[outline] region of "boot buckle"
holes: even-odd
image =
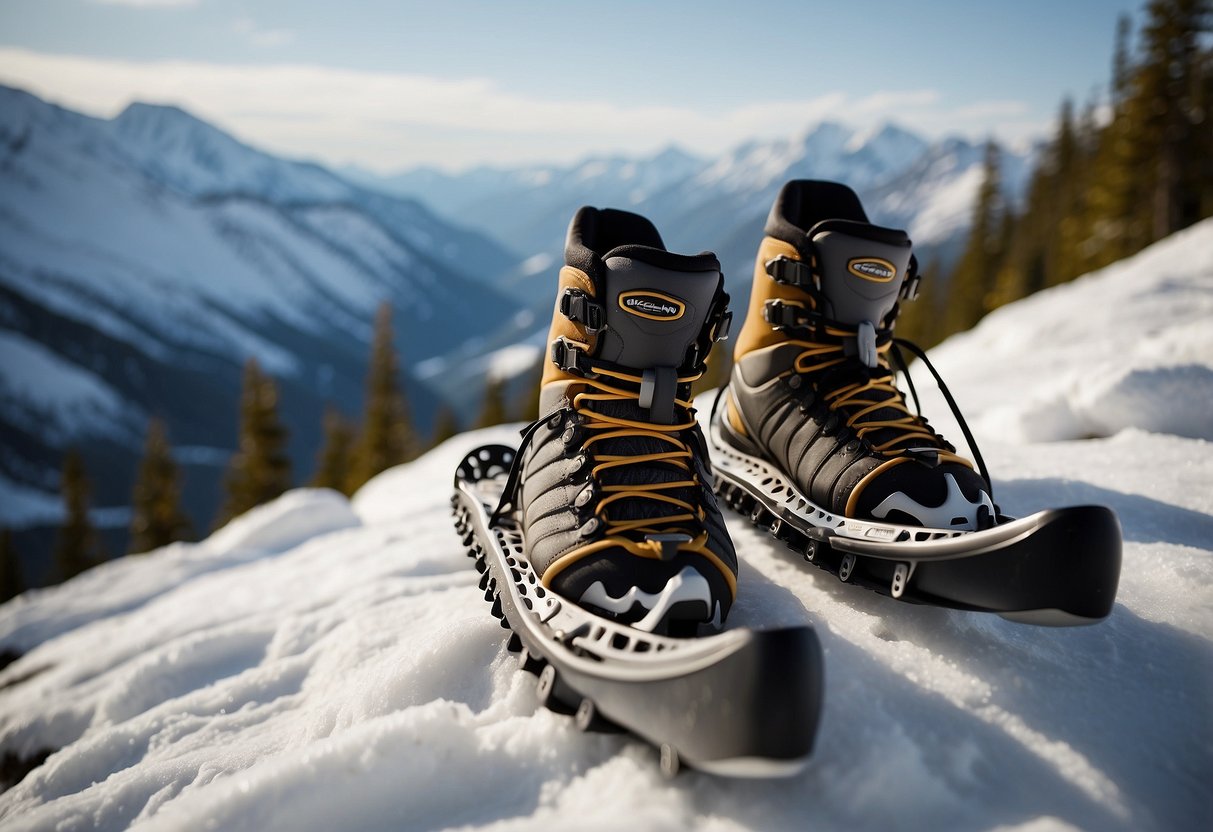
[[[816,329],[817,323],[821,316],[817,313],[811,312],[798,302],[778,299],[766,300],[763,309],[763,319],[776,330],[803,328],[811,331]]]
[[[790,285],[808,289],[816,290],[820,289],[819,282],[810,265],[800,260],[790,258],[785,255],[780,255],[765,262],[765,269],[775,282],[784,285]]]
[[[584,351],[576,344],[563,337],[560,337],[551,342],[551,359],[562,371],[579,373],[583,375],[591,371]]]
[[[605,327],[605,311],[601,305],[593,301],[584,291],[568,287],[560,297],[559,310],[565,317],[574,322],[582,324],[588,335],[595,335]]]

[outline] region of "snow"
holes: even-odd
[[[135,434],[141,418],[124,400],[120,394],[90,371],[70,362],[34,341],[11,331],[0,330],[0,411],[4,412],[10,422],[32,432],[64,443],[81,434],[106,435],[127,438]]]
[[[1213,219],[1172,236],[1132,258],[994,312],[971,331],[953,337],[934,351],[931,358],[949,384],[969,392],[959,401],[971,423],[986,435],[1013,437],[1024,443],[1114,435],[1128,427],[1213,441],[1213,249]],[[982,386],[980,378],[995,372],[1002,384]]]
[[[995,498],[1012,515],[1054,505],[1098,502],[1115,508],[1125,531],[1124,564],[1118,602],[1107,621],[1084,629],[1035,628],[980,614],[910,606],[846,585],[803,564],[736,515],[728,523],[741,557],[741,591],[730,626],[814,625],[822,639],[827,663],[825,717],[811,765],[793,781],[731,781],[691,772],[664,782],[653,749],[625,736],[578,733],[571,720],[538,708],[533,677],[518,671],[450,524],[447,502],[455,462],[477,443],[517,441],[516,425],[460,435],[414,462],[382,473],[348,501],[331,491],[298,490],[237,520],[210,538],[107,564],[54,589],[32,592],[0,608],[0,646],[29,652],[0,673],[0,749],[25,757],[45,748],[55,753],[0,797],[0,822],[8,829],[536,829],[764,829],[1197,830],[1213,821],[1213,484],[1213,446],[1184,417],[1164,424],[1152,400],[1179,379],[1191,388],[1167,407],[1207,415],[1208,377],[1185,367],[1213,370],[1207,330],[1213,224],[1205,223],[1103,272],[1013,305],[934,352],[958,399],[967,408],[995,477]],[[1084,378],[1116,407],[1099,431],[1088,424],[1032,436],[1025,417],[1043,402],[1083,415]],[[944,424],[937,396],[922,390],[933,423]],[[1024,429],[999,434],[1008,420]]]
[[[516,344],[493,352],[488,357],[489,364],[486,377],[491,379],[498,380],[510,379],[532,370],[536,366],[544,352],[541,347],[531,344]]]
[[[970,221],[975,197],[984,179],[984,172],[980,166],[973,165],[951,179],[939,179],[940,184],[914,193],[918,212],[910,230],[915,241],[921,244],[943,240],[955,234],[957,228],[965,227]]]

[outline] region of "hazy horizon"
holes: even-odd
[[[983,10],[952,0],[909,14],[898,3],[824,4],[765,0],[741,10],[723,3],[649,5],[630,2],[571,10],[562,4],[534,2],[519,6],[362,2],[337,8],[321,3],[263,2],[253,8],[225,0],[15,0],[0,9],[0,81],[98,117],[113,117],[132,101],[176,105],[270,153],[387,173],[424,166],[453,171],[489,164],[569,163],[591,156],[651,154],[672,145],[698,155],[717,155],[749,139],[792,137],[825,119],[865,130],[889,121],[930,138],[956,134],[973,140],[991,136],[1016,146],[1047,135],[1063,96],[1084,104],[1107,88],[1117,15],[1138,10],[1128,2],[1030,3]]]

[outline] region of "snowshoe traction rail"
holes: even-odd
[[[1106,507],[1089,505],[1047,510],[1016,520],[1001,516],[993,527],[979,531],[925,528],[851,519],[830,513],[808,500],[776,466],[727,445],[715,420],[709,425],[717,493],[724,502],[812,563],[847,581],[907,602],[994,613],[1011,620],[1038,625],[1067,626],[1096,623],[1111,612],[1118,584],[1121,560],[1121,531],[1115,514]]]
[[[502,627],[511,630],[508,648],[518,654],[521,667],[538,675],[539,701],[554,711],[572,714],[580,730],[626,730],[661,748],[661,770],[670,776],[682,765],[725,776],[788,776],[801,771],[811,750],[819,718],[823,688],[821,647],[811,627],[798,627],[764,631],[737,629],[699,638],[673,638],[644,632],[600,617],[546,590],[524,556],[520,531],[509,518],[490,526],[490,517],[515,450],[501,444],[473,449],[458,467],[452,504],[457,531],[481,574],[480,587]]]

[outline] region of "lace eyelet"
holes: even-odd
[[[579,508],[583,507],[593,499],[595,495],[595,489],[593,483],[590,483],[577,494],[574,500],[574,505]]]

